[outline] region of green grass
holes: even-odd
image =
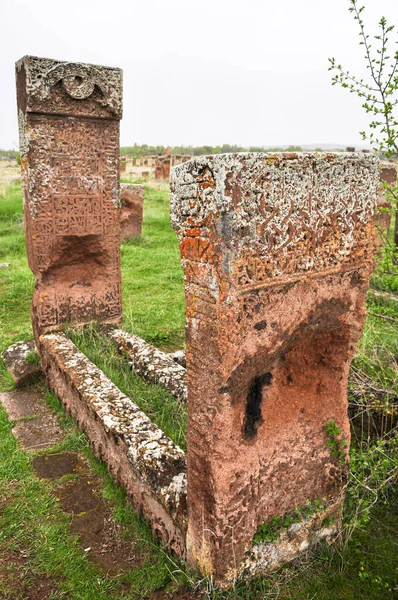
[[[62,409],[58,400],[48,392],[46,401],[59,416],[67,438],[54,449],[84,452],[102,481],[103,494],[111,502],[115,519],[122,525],[125,537],[138,541],[138,547],[146,556],[143,566],[115,579],[110,578],[90,564],[83,550],[69,531],[69,520],[61,511],[50,484],[35,478],[28,455],[21,451],[13,435],[4,410],[0,409],[0,598],[11,597],[14,583],[21,573],[18,566],[6,568],[1,557],[23,553],[27,557],[23,567],[24,578],[33,578],[38,574],[48,575],[55,583],[58,590],[53,597],[75,600],[108,600],[148,598],[153,590],[180,586],[186,581],[178,564],[173,563],[153,539],[148,524],[135,515],[127,503],[124,491],[112,482],[103,464],[93,457],[86,438]],[[269,577],[255,580],[222,594],[212,590],[209,582],[203,582],[213,600],[261,600],[268,598],[307,600],[370,599],[391,600],[398,597],[398,577],[397,566],[398,497],[387,489],[377,490],[377,481],[369,478],[370,487],[376,489],[379,499],[366,515],[348,543],[331,549],[323,545],[308,559],[286,567]],[[183,280],[176,237],[169,223],[167,190],[164,186],[157,189],[147,186],[146,191],[143,237],[122,245],[122,273],[125,328],[166,349],[182,347],[184,342],[184,313]],[[10,267],[0,269],[0,350],[16,341],[31,339],[30,308],[34,279],[27,265],[24,243],[20,185],[14,184],[0,200],[0,262],[10,262]],[[185,447],[186,411],[161,388],[145,384],[132,374],[114,350],[113,345],[92,328],[83,333],[70,334],[79,347],[95,362],[181,446]],[[354,364],[356,371],[371,378],[375,385],[391,392],[389,398],[397,391],[397,323],[379,317],[398,318],[398,303],[375,299],[369,305],[370,314]],[[378,451],[367,445],[354,449],[358,476],[374,474]],[[389,275],[382,275],[373,282],[380,289],[395,290]],[[9,389],[13,383],[0,363],[0,390]],[[188,580],[194,585],[198,579],[188,574]],[[389,453],[386,445],[379,452]]]
[[[164,185],[158,189],[146,187],[145,196],[143,233],[142,237],[123,244],[121,248],[123,281],[124,328],[161,347],[170,349],[182,347],[184,343],[185,308],[183,278],[178,245],[176,236],[169,222],[168,193]]]
[[[29,456],[18,447],[5,411],[0,407],[0,512],[1,518],[0,541],[0,555],[15,556],[23,554],[27,559],[23,566],[24,572],[33,579],[45,573],[55,582],[57,590],[55,598],[69,598],[83,600],[104,600],[125,598],[126,585],[129,590],[129,598],[138,598],[168,584],[172,578],[170,573],[173,566],[160,547],[153,542],[150,527],[131,510],[124,491],[113,483],[103,464],[95,459],[89,447],[88,440],[75,426],[73,421],[65,415],[58,400],[48,393],[48,403],[61,417],[61,422],[67,433],[63,442],[47,451],[80,451],[88,458],[94,471],[102,480],[103,494],[113,509],[114,518],[122,527],[124,539],[135,541],[135,553],[142,553],[144,561],[141,566],[115,578],[109,578],[89,562],[76,537],[69,533],[70,518],[60,510],[59,503],[52,493],[52,483],[37,479],[34,475]],[[9,598],[15,591],[13,578],[7,571],[7,563],[0,561],[0,598]]]

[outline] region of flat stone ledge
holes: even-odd
[[[51,447],[61,442],[64,437],[63,431],[59,424],[57,416],[51,413],[51,409],[46,402],[45,395],[42,391],[24,390],[18,390],[10,392],[5,392],[0,394],[0,402],[6,411],[10,421],[17,421],[12,430],[13,435],[15,436],[23,450],[35,452]]]
[[[132,369],[147,381],[161,385],[166,389],[178,400],[185,403],[187,400],[186,369],[177,362],[171,355],[161,351],[146,342],[137,336],[118,329],[106,331],[108,336],[116,345],[119,352],[126,357]]]
[[[10,421],[16,421],[23,418],[40,416],[51,412],[50,408],[47,404],[43,392],[39,391],[38,392],[30,390],[16,390],[14,391],[0,393],[0,401],[7,413]]]
[[[49,448],[61,442],[64,438],[64,434],[62,429],[59,424],[58,419],[56,415],[48,413],[29,420],[17,422],[11,431],[18,441],[22,449],[28,451],[35,452]]]
[[[185,539],[187,523],[186,498],[186,458],[184,452],[153,423],[130,398],[126,397],[64,334],[49,334],[40,337],[40,352],[49,387],[59,396],[65,406],[88,436],[98,457],[104,460],[115,479],[125,487],[135,509],[142,512],[151,522],[153,530],[162,537],[167,547],[181,557],[185,558]]]
[[[28,354],[37,350],[33,339],[29,341],[17,342],[4,350],[2,354],[5,366],[11,375],[16,386],[17,387],[22,387],[35,381],[39,378],[42,372],[39,365],[30,364],[28,361]]]

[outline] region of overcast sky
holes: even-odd
[[[331,83],[331,75],[328,71],[328,57],[335,57],[354,72],[364,72],[363,50],[360,46],[356,24],[348,11],[349,0],[139,0],[67,0],[10,0],[1,4],[0,71],[0,149],[17,147],[17,132],[14,62],[26,54],[43,57],[121,67],[124,72],[124,115],[121,127],[121,144],[195,145],[232,143],[244,146],[317,143],[361,144],[360,130],[365,129],[367,121],[359,99]],[[364,17],[373,33],[380,17],[384,15],[398,27],[398,0],[364,0],[366,7]]]

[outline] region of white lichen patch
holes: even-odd
[[[246,553],[236,572],[229,574],[229,582],[234,578],[250,578],[265,573],[274,571],[295,558],[322,539],[332,541],[338,533],[341,521],[342,496],[332,502],[324,509],[314,513],[299,523],[294,523],[280,532],[277,540],[272,542],[262,541],[253,545]],[[321,526],[326,520],[334,522],[327,527]]]
[[[126,332],[122,330],[115,329],[109,331],[107,334],[116,345],[119,352],[127,358],[132,369],[145,379],[154,383],[161,385],[165,388],[177,399],[182,402],[187,402],[186,369],[175,361],[172,356],[159,350],[142,339],[135,335]]]

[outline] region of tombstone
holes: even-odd
[[[198,157],[173,169],[171,177],[171,220],[178,237],[185,278],[187,383],[188,389],[188,502],[189,520],[187,542],[189,563],[208,575],[231,583],[238,575],[253,575],[296,556],[287,550],[292,543],[286,538],[285,546],[258,541],[263,525],[317,501],[323,503],[323,514],[333,518],[334,527],[325,529],[323,517],[318,512],[305,538],[305,524],[295,523],[291,531],[298,552],[307,547],[310,540],[329,536],[336,530],[346,481],[350,430],[347,412],[347,385],[349,365],[362,330],[365,316],[365,298],[373,259],[374,205],[378,189],[378,158],[365,154],[300,153],[241,153]],[[337,457],[330,451],[330,429],[336,428]]]
[[[120,213],[121,235],[121,239],[125,241],[141,235],[142,233],[143,208],[144,202],[144,185],[140,184],[120,184],[120,190],[121,208]]]
[[[155,165],[155,179],[157,180],[162,179],[163,175],[163,167],[161,163]]]
[[[132,160],[132,166],[137,166],[137,160],[138,159],[134,158]]]
[[[120,162],[120,173],[122,173],[126,172],[127,162],[127,160],[125,159],[121,159]]]
[[[378,196],[377,203],[377,224],[376,247],[379,248],[385,245],[391,225],[391,217],[392,219],[391,211],[392,207],[391,202],[386,196],[384,187],[381,185]],[[387,183],[389,188],[392,189],[397,181],[397,170],[395,166],[390,163],[382,163],[380,171],[380,184]]]
[[[119,195],[119,123],[122,112],[122,73],[119,69],[26,56],[16,63],[16,68],[22,178],[26,236],[29,265],[36,278],[32,307],[33,326],[36,338],[42,333],[60,329],[67,322],[80,324],[95,320],[100,322],[121,324],[121,302]]]
[[[169,179],[170,177],[171,161],[171,157],[165,157],[162,164],[163,174],[162,172],[163,179]]]
[[[145,158],[143,162],[143,166],[148,166],[148,158]]]

